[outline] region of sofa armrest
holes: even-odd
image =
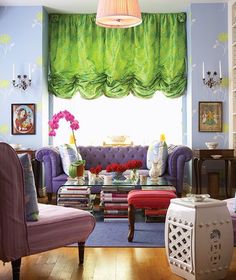
[[[193,152],[192,151],[189,147],[180,145],[177,146],[171,145],[168,148],[168,173],[171,177],[176,178],[175,186],[178,194],[181,194],[183,189],[183,181],[184,175],[185,163],[191,160],[193,156]]]
[[[44,170],[45,174],[45,185],[48,193],[49,192],[53,192],[52,183],[52,179],[57,176],[63,173],[61,158],[59,152],[56,148],[50,147],[44,147],[39,149],[38,149],[35,156],[37,160],[43,163]]]

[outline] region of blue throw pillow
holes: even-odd
[[[64,173],[68,175],[69,177],[69,168],[71,164],[72,163],[82,159],[81,155],[77,153],[74,148],[70,145],[69,144],[59,145],[59,151],[62,163],[62,165]]]
[[[149,147],[147,153],[147,168],[150,169],[151,169],[152,165],[152,163],[154,160],[154,159],[158,162],[158,166],[160,175],[158,176],[162,176],[165,173],[168,155],[168,149],[167,145],[165,141],[162,141],[158,142],[156,141],[149,145]]]
[[[31,163],[30,156],[26,153],[22,154],[19,154],[18,156],[20,160],[21,164],[23,168],[24,178],[25,199],[26,215],[26,220],[29,221],[38,221],[39,215],[39,211],[38,207],[36,190],[34,176]]]

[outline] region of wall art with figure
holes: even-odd
[[[222,114],[223,116],[222,107],[222,102],[212,102],[208,101],[210,102],[199,102],[199,131],[202,132],[222,132]]]
[[[11,105],[12,125],[12,134],[15,135],[20,135],[35,134],[36,132],[36,128],[35,121],[36,123],[35,116],[35,104],[13,104]]]

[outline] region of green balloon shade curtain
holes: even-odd
[[[103,95],[113,98],[120,98],[126,96],[131,93],[138,97],[149,98],[158,90],[163,92],[167,97],[174,98],[178,97],[184,94],[187,82],[186,73],[186,13],[159,14],[147,14],[143,13],[142,16],[143,23],[136,27],[124,29],[111,29],[100,27],[95,24],[95,14],[50,15],[49,32],[50,69],[49,82],[49,91],[58,97],[70,99],[78,92],[79,92],[83,98],[90,99],[94,99]]]

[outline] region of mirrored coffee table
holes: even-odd
[[[93,206],[96,195],[91,194],[91,188],[95,186],[101,188],[100,197],[100,208],[103,209],[104,219],[105,222],[114,221],[119,221],[128,220],[128,204],[127,199],[128,193],[132,190],[136,189],[143,190],[175,190],[175,188],[171,182],[160,177],[155,183],[148,178],[146,184],[139,185],[139,182],[135,184],[131,183],[129,180],[119,181],[112,181],[113,184],[105,185],[102,180],[96,182],[92,184],[86,179],[82,181],[69,180],[63,185],[58,189],[57,196],[57,205],[68,207],[72,207],[92,212],[93,210]]]
[[[164,179],[160,178],[155,182],[151,181],[148,177],[146,184],[139,185],[139,181],[137,184],[132,184],[127,181],[115,183],[114,181],[112,185],[103,185],[100,195],[100,199],[104,212],[104,222],[117,221],[128,221],[128,204],[127,197],[129,192],[134,189],[139,190],[175,190],[171,182]]]

